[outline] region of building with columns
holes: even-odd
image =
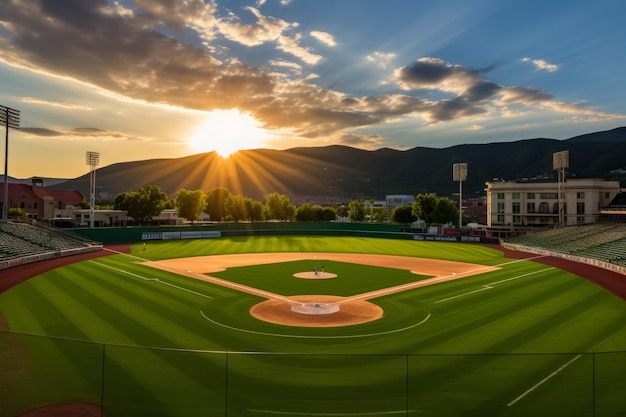
[[[600,179],[567,179],[563,184],[563,199],[559,200],[559,191],[557,182],[487,182],[485,187],[487,203],[487,227],[493,230],[512,231],[530,227],[548,227],[577,225],[597,222],[602,209],[606,208],[616,196],[620,194],[620,185],[618,181],[607,181]],[[563,224],[560,224],[560,206],[563,202]]]

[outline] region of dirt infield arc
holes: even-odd
[[[483,273],[498,269],[497,267],[450,261],[389,255],[338,253],[289,253],[236,254],[232,255],[219,255],[141,262],[144,265],[202,280],[266,298],[267,300],[252,307],[250,313],[258,319],[282,325],[310,327],[333,327],[359,324],[375,320],[383,316],[383,309],[367,300],[403,291]],[[407,270],[413,273],[433,277],[429,279],[422,280],[348,297],[313,295],[304,295],[288,297],[214,277],[206,274],[222,271],[228,268],[294,261],[300,260],[323,261],[335,261]],[[292,304],[333,303],[339,305],[339,311],[331,314],[303,314],[292,310]]]

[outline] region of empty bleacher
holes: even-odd
[[[30,258],[35,260],[44,258],[48,253],[52,257],[63,256],[92,250],[101,249],[101,245],[94,244],[93,242],[87,242],[76,237],[70,236],[47,227],[36,226],[24,223],[0,222],[0,261],[3,267],[10,266],[18,262],[11,262],[19,259],[25,262]]]
[[[511,238],[507,239],[507,243],[529,246],[581,257],[594,259],[613,264],[626,266],[626,223],[597,223],[584,225],[565,227]]]

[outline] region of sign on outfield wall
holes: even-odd
[[[161,240],[163,239],[162,234],[162,232],[143,232],[142,235],[142,240]]]
[[[221,231],[191,231],[187,232],[142,232],[142,240],[167,240],[190,239],[215,238],[221,237]]]

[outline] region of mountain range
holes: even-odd
[[[115,195],[149,185],[157,185],[172,198],[179,189],[202,190],[224,187],[235,193],[262,201],[272,191],[290,196],[292,202],[339,203],[357,199],[378,200],[390,194],[416,194],[430,192],[443,196],[451,196],[459,191],[459,183],[453,181],[452,168],[454,163],[468,163],[468,178],[463,183],[463,195],[467,197],[484,196],[485,182],[497,180],[554,180],[555,176],[552,166],[553,152],[569,151],[568,177],[591,177],[618,180],[626,184],[626,126],[610,130],[591,133],[564,140],[541,138],[482,144],[465,144],[442,148],[417,147],[406,150],[383,148],[371,151],[337,145],[321,147],[303,147],[284,150],[257,149],[240,151],[225,159],[212,152],[171,159],[155,159],[113,164],[96,170],[96,201],[112,201]],[[47,188],[80,190],[88,198],[90,175],[86,174],[74,179],[44,184]]]

